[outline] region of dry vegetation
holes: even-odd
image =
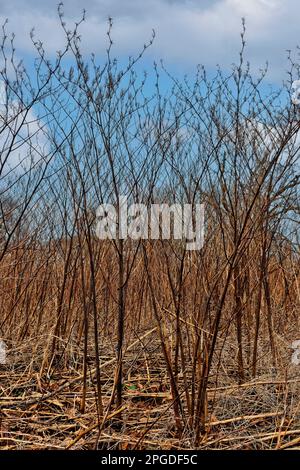
[[[146,79],[135,72],[136,64],[153,40],[123,70],[112,57],[111,24],[108,33],[108,47],[105,65],[81,56],[78,26],[70,33],[59,10],[61,23],[66,35],[66,48],[50,63],[41,44],[32,37],[38,57],[30,74],[15,60],[14,47],[3,28],[0,118],[0,337],[8,344],[7,363],[0,366],[0,449],[292,449],[300,447],[300,367],[291,363],[291,342],[300,338],[299,317],[300,302],[299,223],[299,110],[290,102],[289,88],[299,69],[290,58],[289,82],[279,91],[264,92],[265,71],[255,80],[244,62],[244,32],[239,62],[226,77],[220,70],[212,80],[200,67],[194,81],[178,82],[162,67],[154,67],[155,91],[147,94]],[[98,240],[94,232],[96,207],[103,202],[117,203],[120,193],[143,203],[205,202],[205,246],[199,251],[187,251],[184,240]],[[161,91],[160,73],[167,74],[170,85],[168,93]]]

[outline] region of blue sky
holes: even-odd
[[[167,66],[179,73],[190,73],[199,62],[211,71],[217,63],[223,68],[229,68],[232,63],[238,60],[239,38],[242,17],[246,17],[247,35],[247,56],[254,71],[264,66],[265,62],[269,60],[269,81],[275,83],[279,83],[286,78],[285,71],[287,67],[286,49],[295,50],[300,41],[299,14],[300,9],[299,0],[109,0],[64,0],[65,20],[70,25],[79,18],[83,7],[87,10],[86,22],[82,27],[83,47],[86,52],[94,52],[101,58],[107,45],[106,40],[107,18],[110,14],[114,19],[114,28],[115,54],[122,58],[135,53],[151,36],[152,27],[156,32],[155,43],[147,54],[145,61],[164,59]],[[63,36],[57,20],[57,0],[0,0],[0,21],[9,20],[9,30],[16,33],[17,54],[28,57],[32,56],[32,46],[29,36],[30,29],[35,26],[36,36],[43,41],[49,53],[54,53],[62,47]]]

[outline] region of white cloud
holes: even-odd
[[[152,27],[156,30],[157,36],[154,45],[149,53],[153,59],[163,58],[169,63],[175,63],[185,69],[200,63],[212,68],[218,63],[223,66],[229,66],[234,61],[238,60],[239,45],[239,34],[241,30],[241,17],[246,17],[247,33],[247,56],[255,68],[264,66],[265,61],[269,60],[271,77],[275,79],[285,78],[286,60],[286,49],[294,48],[300,43],[298,21],[299,3],[295,0],[216,0],[210,1],[182,0],[148,0],[144,2],[137,0],[66,0],[64,9],[67,23],[77,20],[83,7],[87,9],[87,20],[82,28],[83,44],[85,50],[103,54],[107,45],[105,33],[107,28],[106,21],[109,14],[115,19],[114,34],[117,54],[130,55],[137,51],[151,35]],[[46,47],[53,52],[62,47],[63,36],[58,24],[56,12],[57,0],[50,0],[43,2],[36,0],[12,0],[8,3],[0,1],[2,22],[6,16],[10,19],[10,29],[17,33],[17,44],[20,49],[27,52],[32,50],[28,34],[32,27],[36,26],[36,35],[44,41]]]
[[[18,100],[10,98],[7,94],[4,84],[0,80],[0,167],[1,179],[12,172],[20,174],[28,170],[47,154],[48,144],[44,127],[35,114],[33,108],[26,112]]]

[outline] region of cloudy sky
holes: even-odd
[[[103,53],[106,47],[105,34],[107,27],[107,18],[110,14],[114,19],[114,36],[116,53],[125,56],[133,54],[150,38],[152,29],[156,30],[156,40],[147,56],[149,60],[164,58],[167,64],[187,72],[200,63],[211,69],[218,63],[223,67],[227,67],[238,59],[239,41],[239,34],[241,30],[241,18],[246,17],[247,35],[247,57],[255,70],[264,66],[266,59],[270,65],[270,81],[278,82],[285,78],[285,70],[287,66],[286,49],[295,50],[300,41],[299,15],[300,9],[299,0],[84,0],[64,0],[65,20],[71,24],[78,19],[84,5],[87,11],[86,24],[82,27],[83,45],[87,52]],[[62,47],[62,33],[58,25],[56,9],[58,0],[0,0],[0,20],[9,19],[9,30],[16,32],[18,54],[31,54],[32,48],[29,36],[30,28],[35,27],[37,37],[43,41],[49,51],[54,52]]]

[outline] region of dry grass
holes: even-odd
[[[245,54],[245,23],[242,28],[239,62],[226,74],[219,70],[212,78],[200,67],[193,79],[174,80],[164,68],[153,67],[153,94],[135,67],[153,41],[154,37],[124,67],[114,59],[111,18],[107,30],[108,49],[103,64],[81,52],[80,27],[84,17],[68,31],[61,4],[57,10],[65,41],[65,50],[49,61],[41,43],[33,40],[38,58],[27,74],[14,48],[4,25],[0,52],[4,63],[0,78],[5,85],[1,111],[0,190],[0,337],[8,346],[8,362],[0,368],[0,449],[299,449],[300,435],[299,408],[300,368],[291,363],[291,342],[300,339],[299,187],[299,108],[291,104],[288,86],[300,69],[289,55],[290,73],[282,90],[266,92],[265,72],[252,78]],[[201,249],[189,252],[186,231],[178,237],[133,240],[116,234],[115,241],[96,238],[99,204],[110,202],[118,211],[124,194],[130,203],[181,204],[205,204],[205,243]],[[36,140],[19,126],[23,113],[27,115],[23,126],[41,130],[44,144],[36,161]],[[178,229],[185,225],[169,214],[169,225]],[[139,218],[138,212],[127,217],[127,223],[134,226]],[[14,168],[6,167],[17,160],[16,153],[24,160]],[[167,72],[169,91],[159,76]],[[136,239],[143,229],[136,226]]]
[[[74,347],[67,351],[65,359],[56,366],[50,377],[40,374],[45,338],[38,338],[9,351],[10,364],[1,367],[1,434],[0,449],[91,449],[95,447],[106,449],[193,449],[193,431],[187,424],[179,439],[175,432],[172,408],[172,397],[155,327],[142,333],[127,348],[124,358],[124,375],[122,417],[122,425],[118,420],[119,410],[112,411],[103,419],[98,420],[95,396],[95,381],[92,357],[90,361],[85,413],[80,412],[82,389],[82,352]],[[286,348],[288,342],[280,338],[282,363],[280,369],[271,371],[262,367],[256,379],[239,385],[230,370],[234,370],[234,363],[228,354],[220,369],[216,363],[212,371],[208,388],[208,412],[205,432],[201,438],[199,449],[279,449],[300,447],[300,405],[299,401],[300,385],[299,369],[290,364],[290,353]],[[101,348],[101,369],[103,400],[105,407],[110,401],[114,377],[112,365],[117,361],[109,340]],[[179,388],[183,394],[185,386],[180,373]],[[187,372],[188,381],[192,381],[189,370]]]

